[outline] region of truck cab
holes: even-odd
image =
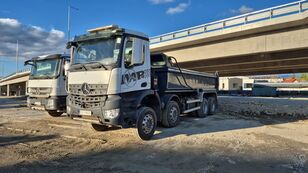
[[[69,55],[61,54],[53,54],[51,55],[47,55],[35,57],[29,60],[25,61],[25,65],[30,65],[32,66],[27,89],[28,96],[27,100],[27,104],[29,108],[37,110],[43,110],[48,112],[50,116],[56,117],[61,115],[66,109],[66,101],[67,93],[65,88],[66,78],[66,70],[69,65],[70,59]]]
[[[71,65],[68,74],[68,84],[67,113],[72,119],[90,122],[95,130],[103,130],[110,126],[118,126],[123,128],[130,127],[137,127],[139,137],[144,140],[150,139],[154,134],[157,122],[161,122],[165,127],[175,127],[179,122],[180,113],[194,112],[201,109],[201,102],[205,109],[202,108],[200,115],[205,115],[209,113],[208,108],[209,105],[202,88],[195,88],[186,86],[182,84],[183,78],[182,70],[177,67],[179,66],[170,67],[172,58],[162,55],[163,62],[156,61],[151,63],[151,56],[149,46],[149,40],[148,36],[142,33],[121,28],[115,25],[89,30],[87,34],[76,36],[73,41],[67,43],[67,48],[71,48]],[[205,90],[209,87],[207,96],[213,96],[210,98],[216,98],[216,89],[218,78],[216,75],[187,72],[186,76],[197,76],[193,81],[203,81],[200,79],[207,78],[206,85],[201,84]],[[168,82],[169,78],[174,81]],[[154,68],[156,64],[160,67]],[[181,89],[176,87],[181,85]],[[184,78],[185,83],[188,85],[186,80]],[[173,86],[171,82],[175,82]]]

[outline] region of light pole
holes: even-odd
[[[79,10],[79,9],[70,5],[70,0],[67,2],[69,2],[68,7],[68,20],[67,18],[68,22],[68,26],[67,30],[68,28],[67,35],[67,40],[69,43],[70,39],[70,29],[71,15],[71,9],[73,9],[77,11]]]
[[[19,69],[18,64],[18,55],[19,51],[18,53],[19,49],[18,51],[19,47],[19,43],[17,39],[16,48],[16,73],[18,73],[18,67]]]

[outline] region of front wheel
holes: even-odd
[[[155,131],[157,124],[157,117],[155,112],[152,108],[148,107],[142,107],[137,110],[138,119],[137,117],[137,123],[136,125],[139,137],[143,140],[147,140],[151,139]]]
[[[48,114],[53,117],[58,117],[62,115],[63,113],[62,112],[52,111],[48,111]]]

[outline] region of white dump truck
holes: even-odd
[[[123,128],[130,127],[136,127],[140,138],[144,140],[149,140],[153,135],[158,122],[166,127],[173,127],[178,125],[180,121],[180,115],[185,114],[192,114],[198,117],[205,117],[215,112],[217,107],[217,97],[218,75],[198,72],[180,68],[175,58],[162,54],[151,54],[149,47],[149,40],[148,36],[142,33],[120,28],[115,25],[103,27],[90,30],[87,34],[75,37],[73,41],[67,43],[67,48],[71,48],[71,65],[68,74],[68,85],[67,112],[73,119],[87,121],[92,123],[92,127],[96,130],[105,130],[107,126],[118,126]]]
[[[30,75],[28,83],[27,91],[28,95],[27,104],[29,108],[37,110],[43,110],[47,111],[50,115],[54,117],[59,116],[66,110],[66,100],[67,94],[65,86],[66,80],[66,70],[69,66],[70,59],[69,55],[59,54],[52,54],[43,56],[35,57],[29,60],[25,61],[25,65],[30,65],[32,66]]]

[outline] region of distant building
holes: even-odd
[[[275,75],[268,75],[266,76],[256,76],[248,77],[244,76],[228,77],[220,77],[219,88],[220,91],[252,91],[254,84],[259,83],[275,83],[282,82],[282,79]]]
[[[298,80],[294,77],[290,78],[286,78],[282,80],[284,81],[281,82],[286,83],[298,83]]]
[[[242,85],[243,79],[239,77],[220,77],[219,80],[219,90],[224,91],[235,91],[242,90]]]

